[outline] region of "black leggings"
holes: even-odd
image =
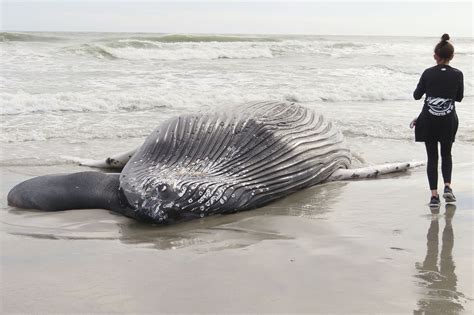
[[[428,160],[427,163],[427,172],[430,188],[432,190],[437,190],[438,174],[438,142],[432,141],[434,142],[425,142]],[[441,142],[441,155],[442,161],[441,166],[443,178],[445,183],[451,183],[452,163],[452,158],[451,154],[452,142]]]

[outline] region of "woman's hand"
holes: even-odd
[[[411,122],[409,126],[412,130],[414,128],[416,124],[417,118],[414,118]]]

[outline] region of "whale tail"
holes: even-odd
[[[402,172],[409,170],[407,169],[415,168],[421,166],[425,164],[424,162],[406,162],[402,163],[391,163],[366,167],[362,168],[352,169],[338,169],[326,180],[329,181],[347,180],[356,179],[374,178],[382,175],[391,173]]]
[[[28,209],[36,209],[46,211],[56,211],[76,209],[104,209],[114,211],[133,218],[134,214],[119,188],[119,174],[108,174],[97,172],[78,172],[80,173],[49,175],[36,177],[25,181],[12,188],[8,194],[8,205],[19,208]]]

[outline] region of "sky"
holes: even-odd
[[[402,36],[433,36],[438,37],[445,32],[454,37],[473,37],[473,8],[472,1],[423,1],[419,2],[407,1],[330,1],[225,1],[173,1],[67,0],[46,1],[41,0],[1,0],[1,13],[0,26],[3,31],[71,31],[94,32],[143,32],[176,33],[261,34],[305,34],[328,35],[379,35]]]

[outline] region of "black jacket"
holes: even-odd
[[[463,98],[464,87],[463,84],[463,75],[461,71],[448,65],[437,65],[427,69],[423,73],[413,94],[414,98],[418,101],[425,93],[426,95],[422,111],[417,119],[415,130],[415,141],[429,141],[454,142],[458,126],[458,118],[455,109],[455,101],[460,102]]]

